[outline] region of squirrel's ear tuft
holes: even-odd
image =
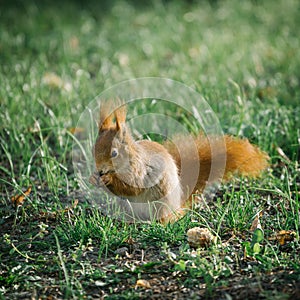
[[[126,120],[126,106],[118,99],[114,101],[112,99],[101,104],[100,111],[100,118],[98,126],[100,132],[101,131],[106,130],[112,128],[116,128],[114,129],[119,130],[122,128],[122,124],[125,124]],[[114,122],[114,117],[115,119],[115,125]]]
[[[112,98],[111,100],[101,101],[100,108],[99,124],[98,125],[99,131],[103,131],[111,128],[114,127],[114,121],[113,123],[114,116],[115,104]]]
[[[126,109],[125,105],[123,105],[119,107],[114,111],[116,123],[116,129],[118,130],[122,129],[122,124],[125,124],[126,120]]]
[[[111,128],[111,127],[113,123],[113,117],[114,116],[110,115],[105,118],[100,118],[100,120],[98,124],[99,131],[107,130],[107,129]]]

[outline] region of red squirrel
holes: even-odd
[[[202,192],[208,182],[219,181],[223,179],[227,179],[234,173],[249,177],[257,177],[268,165],[268,155],[257,147],[249,143],[248,139],[240,139],[229,136],[209,138],[200,133],[197,137],[189,138],[180,136],[175,138],[177,143],[167,141],[162,144],[148,140],[135,141],[126,123],[126,109],[125,104],[110,112],[110,105],[103,105],[100,112],[99,130],[93,151],[96,169],[90,178],[90,183],[101,188],[108,190],[115,195],[128,200],[134,213],[139,219],[146,220],[156,219],[164,223],[174,221],[183,216],[186,210],[191,208],[193,195]],[[199,164],[194,182],[190,182],[189,170],[182,177],[182,152],[184,157],[184,163],[188,170]],[[212,155],[212,149],[218,149],[219,153]],[[212,172],[213,162],[215,171]]]

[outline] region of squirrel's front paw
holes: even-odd
[[[111,174],[105,174],[101,176],[99,176],[98,172],[96,172],[90,176],[89,181],[92,185],[99,187],[104,186],[106,186],[112,183],[112,178]]]
[[[111,184],[112,182],[112,175],[110,174],[105,174],[100,177],[100,181],[106,186]]]

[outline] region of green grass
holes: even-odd
[[[154,1],[145,5],[131,1],[90,1],[87,5],[80,1],[66,1],[55,5],[49,1],[42,3],[31,1],[2,2],[0,12],[0,248],[0,298],[8,299],[48,297],[89,299],[105,296],[109,299],[137,299],[161,296],[165,298],[210,298],[285,299],[292,295],[299,296],[300,283],[299,219],[300,73],[299,4],[296,0],[262,1]],[[239,136],[246,136],[271,156],[271,169],[259,180],[236,179],[222,186],[213,199],[172,225],[148,224],[128,224],[105,217],[96,206],[89,205],[74,176],[71,153],[73,138],[69,130],[75,127],[79,117],[89,102],[105,89],[123,80],[149,76],[165,77],[177,80],[192,87],[204,96],[217,114],[224,132]],[[218,238],[217,243],[204,250],[195,251],[188,246],[186,235],[187,230],[196,226],[209,228]],[[258,212],[264,234],[259,253],[245,255],[245,248],[254,240],[250,228]],[[272,237],[281,230],[292,230],[297,234],[294,240],[281,245]],[[31,185],[32,189],[21,207],[15,208],[11,203],[11,196],[24,192]],[[135,286],[138,279],[147,279],[151,285],[150,290]],[[186,119],[179,118],[187,127],[191,126]],[[49,74],[57,74],[56,78],[49,81]]]

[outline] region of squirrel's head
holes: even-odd
[[[100,177],[101,176],[110,173],[120,173],[129,168],[129,155],[133,141],[125,123],[126,119],[126,107],[123,105],[112,111],[108,106],[103,106],[100,113],[100,120],[98,126],[99,130],[97,139],[94,148],[94,154],[96,169]]]

